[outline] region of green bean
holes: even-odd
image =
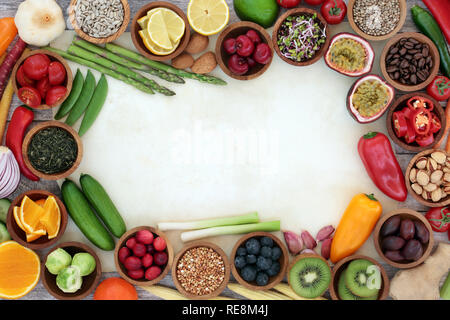
[[[66,124],[71,126],[81,117],[83,113],[86,109],[92,97],[95,87],[96,83],[95,78],[89,69],[87,73],[86,79],[83,85],[82,91],[76,103],[72,108],[69,115],[66,120]]]
[[[59,109],[54,118],[58,120],[62,118],[69,113],[72,108],[75,104],[80,95],[82,88],[83,88],[84,78],[82,74],[78,68],[77,71],[73,81],[72,89],[69,95],[65,101],[62,104]]]
[[[102,108],[105,102],[107,96],[108,90],[108,84],[106,78],[104,74],[102,74],[93,94],[93,96],[86,110],[80,127],[78,132],[80,136],[84,135],[86,132],[92,125],[96,119]]]

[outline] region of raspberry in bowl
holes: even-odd
[[[171,266],[173,259],[173,250],[165,234],[159,230],[149,226],[141,226],[127,231],[119,240],[116,246],[114,256],[117,272],[126,280],[134,285],[145,286],[149,286],[157,283],[165,277]]]

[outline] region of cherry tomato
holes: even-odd
[[[56,87],[51,87],[47,92],[46,99],[46,103],[48,106],[52,106],[58,104],[64,97],[67,91],[67,88],[63,86],[54,86]]]
[[[406,135],[408,126],[406,117],[405,116],[401,111],[397,111],[395,112],[394,112],[392,117],[394,130],[396,135],[396,136],[400,138],[405,136]]]
[[[26,76],[23,69],[23,65],[21,65],[18,69],[16,73],[16,79],[20,86],[28,86],[32,87],[35,85],[35,81],[31,79]]]
[[[36,87],[37,90],[39,91],[41,98],[45,99],[47,92],[50,88],[49,78],[48,77],[44,77],[44,78],[38,81]]]
[[[31,56],[26,59],[23,64],[24,70],[25,75],[31,79],[35,80],[39,80],[46,76],[48,72],[48,68],[51,62],[47,55],[39,53]]]
[[[450,98],[450,79],[442,75],[438,75],[440,76],[436,76],[434,80],[427,86],[426,90],[429,95],[439,101],[444,101]]]
[[[302,1],[300,0],[277,0],[277,2],[281,7],[288,8],[296,7]]]
[[[305,0],[305,3],[310,4],[308,5],[316,6],[321,4],[326,0]]]
[[[346,15],[347,9],[345,2],[342,0],[326,0],[322,6],[321,9],[321,13],[323,17],[324,17],[328,24],[338,24],[342,22]]]
[[[38,90],[32,87],[28,87],[27,86],[20,88],[18,91],[18,98],[25,104],[30,107],[38,107],[41,103],[41,97]]]
[[[420,135],[416,136],[416,140],[415,140],[418,145],[423,147],[432,144],[434,141],[434,135],[431,133],[429,133],[425,135]]]
[[[438,232],[445,232],[450,229],[450,210],[448,206],[446,207],[438,207],[429,209],[429,210],[425,215],[426,219],[429,221],[433,231]]]
[[[437,115],[433,113],[432,114],[431,122],[430,133],[434,133],[438,132],[441,128],[441,123]]]
[[[60,85],[61,84],[65,81],[66,77],[66,72],[65,68],[61,63],[57,61],[52,61],[54,62],[51,62],[48,68],[48,75],[49,81],[52,86]]]

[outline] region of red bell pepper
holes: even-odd
[[[427,86],[426,90],[429,95],[435,99],[439,101],[444,101],[450,98],[450,79],[442,75],[439,75],[434,78],[434,80]]]
[[[426,212],[425,217],[429,222],[434,232],[445,232],[449,230],[450,230],[450,209],[447,205],[446,207],[437,207],[429,209],[427,213]]]
[[[407,197],[407,191],[404,176],[401,168],[395,156],[390,142],[387,136],[382,133],[376,132],[370,132],[361,137],[358,143],[358,152],[369,176],[377,187],[385,194],[393,199],[403,202]]]
[[[22,153],[22,147],[25,131],[32,122],[34,118],[34,114],[32,110],[25,106],[18,106],[14,111],[10,122],[7,130],[5,143],[7,147],[11,149],[18,163],[20,170],[24,176],[33,181],[38,181],[40,177],[38,177],[31,172],[25,164]]]

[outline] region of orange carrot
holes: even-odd
[[[434,145],[434,149],[441,149],[441,146],[447,136],[450,129],[450,98],[447,103],[447,105],[445,109],[445,113],[446,125],[444,129],[444,133],[438,142]],[[447,140],[446,148],[450,147],[449,143],[450,139]]]

